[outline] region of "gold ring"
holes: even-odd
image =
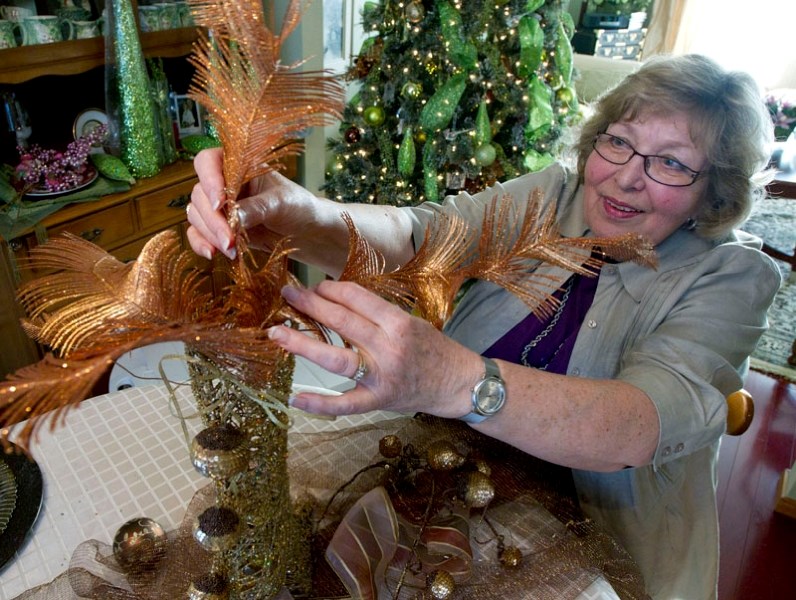
[[[362,355],[363,354],[359,354],[359,361],[358,366],[356,370],[351,379],[357,383],[358,383],[366,376],[368,372],[368,368]]]

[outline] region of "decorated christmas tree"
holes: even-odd
[[[358,84],[357,91],[345,108],[339,137],[330,142],[331,159],[324,188],[328,196],[341,201],[401,205],[412,205],[462,190],[477,191],[494,182],[541,169],[552,162],[561,133],[579,115],[576,95],[572,87],[572,52],[570,41],[575,26],[563,0],[382,0],[366,3],[362,16],[365,31],[369,33],[348,76]]]

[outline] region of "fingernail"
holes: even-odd
[[[282,297],[289,302],[291,302],[297,299],[299,295],[299,290],[294,286],[284,286],[281,290]]]
[[[268,338],[275,341],[282,341],[285,337],[281,327],[282,326],[273,326],[267,329],[267,334]]]
[[[236,257],[236,248],[234,245],[234,241],[230,236],[224,239],[222,248],[224,253],[228,258],[233,259]]]
[[[212,249],[208,247],[206,247],[202,249],[201,255],[208,260],[212,260]]]
[[[217,192],[215,195],[214,193],[211,203],[213,210],[218,210],[223,202],[224,197],[223,192]]]

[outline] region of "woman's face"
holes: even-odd
[[[707,181],[707,177],[699,177],[692,185],[685,187],[666,186],[649,178],[644,171],[644,158],[636,155],[625,165],[612,164],[593,150],[586,161],[584,172],[585,220],[596,236],[614,236],[630,232],[644,235],[656,246],[697,213],[697,207]],[[674,159],[696,171],[700,171],[707,167],[706,155],[691,142],[688,117],[680,112],[670,115],[642,115],[633,120],[619,121],[609,125],[606,132],[623,140],[643,155],[659,155]]]

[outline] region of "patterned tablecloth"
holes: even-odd
[[[192,468],[180,420],[171,414],[166,387],[158,384],[132,388],[89,399],[67,415],[66,422],[52,432],[44,430],[32,452],[42,471],[44,482],[44,497],[41,512],[25,544],[0,573],[0,600],[11,600],[24,591],[50,581],[68,568],[73,551],[81,543],[92,538],[109,545],[118,526],[130,519],[142,516],[153,518],[170,531],[178,525],[194,492],[207,484],[207,480]],[[303,433],[349,427],[385,419],[384,412],[332,420],[315,419],[297,412],[294,416],[294,429]],[[582,594],[583,599],[618,598],[605,579],[599,579]],[[190,388],[181,387],[177,393],[184,415],[193,414]],[[191,438],[201,427],[200,420],[196,418],[185,421]]]

